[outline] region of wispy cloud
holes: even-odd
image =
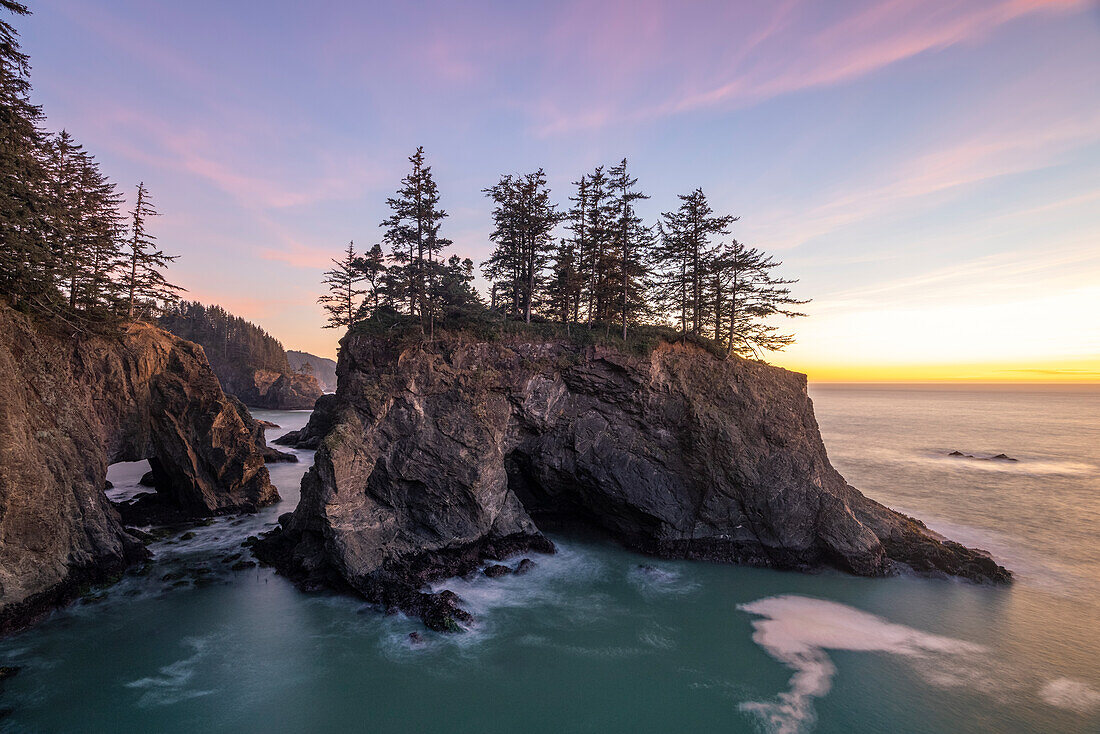
[[[537,130],[542,135],[558,134],[615,123],[643,121],[713,107],[747,106],[776,96],[853,81],[916,56],[979,39],[1011,21],[1033,14],[1077,11],[1089,5],[1087,0],[978,0],[930,5],[920,0],[891,0],[866,4],[862,9],[827,21],[819,30],[806,27],[821,20],[810,3],[792,0],[770,6],[770,16],[745,23],[744,10],[737,6],[707,7],[706,25],[688,32],[673,22],[664,27],[665,36],[659,39],[624,38],[607,44],[602,58],[631,57],[631,50],[657,44],[673,51],[667,54],[681,82],[658,86],[658,98],[639,103],[630,99],[638,91],[624,85],[620,92],[578,109],[557,99],[541,98],[534,107],[541,117]],[[702,54],[713,53],[714,45],[698,39],[709,28],[726,35],[732,52],[716,61]],[[660,84],[660,79],[646,63],[637,62],[633,82],[639,85]],[[632,17],[657,12],[645,5],[632,11]],[[547,112],[561,108],[573,110],[547,116]],[[626,73],[620,67],[616,72],[621,83]]]
[[[920,202],[962,187],[976,185],[1001,177],[1038,170],[1064,161],[1067,154],[1083,146],[1100,141],[1100,113],[1093,113],[1054,121],[1044,124],[1021,120],[1018,127],[1006,130],[980,130],[951,145],[919,151],[865,177],[858,186],[824,197],[825,201],[793,210],[781,209],[758,213],[754,219],[767,223],[754,229],[754,235],[770,249],[790,249],[847,226],[898,211],[915,212]]]

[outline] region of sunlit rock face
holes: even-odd
[[[200,347],[149,325],[133,325],[117,337],[79,334],[35,322],[0,305],[0,632],[20,626],[72,596],[83,583],[104,580],[145,556],[144,547],[125,531],[118,514],[104,494],[107,466],[113,462],[149,459],[159,477],[155,502],[145,503],[182,519],[253,510],[279,499],[265,468],[262,438],[247,411],[240,410],[222,391]]]
[[[285,572],[307,584],[352,588],[370,599],[418,611],[427,602],[419,587],[432,578],[469,572],[483,559],[550,546],[539,528],[584,526],[604,531],[628,547],[653,555],[806,570],[830,567],[861,575],[886,575],[908,568],[924,573],[956,575],[979,581],[1007,581],[1011,575],[984,553],[945,540],[916,521],[872,501],[847,484],[829,462],[807,394],[805,376],[745,359],[722,359],[695,345],[662,343],[644,355],[556,340],[485,341],[449,334],[424,347],[354,332],[342,342],[337,395],[320,401],[308,427],[287,440],[318,449],[315,464],[303,481],[301,503],[260,551]]]

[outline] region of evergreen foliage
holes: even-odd
[[[41,130],[44,119],[41,108],[30,101],[29,59],[20,49],[17,31],[6,19],[0,18],[0,243],[0,293],[15,307],[51,318],[76,330],[113,324],[119,317],[152,316],[163,304],[173,302],[181,289],[167,281],[163,271],[175,258],[158,249],[147,222],[156,214],[143,183],[139,185],[134,209],[124,213],[122,197],[91,155],[64,130],[53,136]],[[0,0],[0,8],[18,17],[30,14],[20,2]]]
[[[544,284],[544,272],[549,261],[553,240],[553,231],[560,220],[555,205],[551,203],[545,172],[540,170],[521,176],[506,175],[501,177],[497,184],[484,190],[494,204],[492,215],[495,226],[490,238],[497,246],[482,268],[483,272],[495,285],[494,294],[499,293],[503,303],[507,303],[507,312],[530,323],[533,311],[543,305],[540,298]],[[494,297],[494,309],[498,305]]]
[[[159,325],[180,337],[202,345],[208,360],[219,374],[224,373],[223,367],[269,370],[285,374],[291,372],[282,343],[258,326],[230,313],[218,305],[205,305],[198,302],[181,301],[168,305],[159,319]]]
[[[358,285],[366,279],[366,275],[360,268],[361,258],[355,254],[353,241],[347,245],[342,260],[332,260],[334,267],[324,273],[323,283],[328,287],[328,292],[319,297],[318,301],[328,313],[328,320],[324,328],[347,328],[356,320],[360,306],[360,299],[367,292]]]
[[[551,197],[545,171],[503,175],[483,192],[492,203],[492,252],[480,266],[491,292],[487,309],[473,285],[473,262],[452,256],[445,262],[436,259],[439,222],[446,214],[437,209],[439,194],[419,147],[397,197],[387,201],[394,213],[384,224],[391,253],[388,259],[378,244],[363,257],[350,248],[324,279],[330,291],[320,299],[330,314],[330,325],[402,333],[414,319],[420,336],[431,335],[437,318],[449,327],[502,336],[520,322],[529,330],[565,335],[582,342],[601,330],[603,340],[610,340],[613,325],[622,345],[678,338],[705,345],[715,354],[760,357],[763,352],[781,349],[793,342],[792,334],[783,333],[772,320],[805,315],[796,309],[808,302],[794,297],[789,287],[796,282],[775,275],[781,262],[728,236],[737,217],[715,212],[701,188],[679,196],[679,207],[647,226],[636,205],[647,199],[624,159],[609,168],[600,165],[574,182],[569,210],[561,214]]]
[[[437,257],[452,242],[440,234],[442,220],[448,215],[441,207],[438,189],[424,155],[423,147],[419,147],[409,159],[413,169],[402,181],[396,195],[386,200],[392,212],[380,225],[385,228],[384,241],[391,246],[391,257],[396,263],[390,274],[390,288],[396,306],[406,309],[407,314],[419,316],[422,331],[426,324],[429,335],[433,332],[436,307],[433,297],[439,272]]]

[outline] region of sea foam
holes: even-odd
[[[793,670],[789,690],[780,693],[773,701],[742,702],[740,709],[758,716],[767,731],[777,734],[796,734],[810,729],[816,718],[812,700],[828,694],[836,669],[826,651],[839,650],[885,653],[905,659],[928,683],[943,688],[967,688],[1003,699],[1007,695],[1036,695],[1048,705],[1085,715],[1100,708],[1100,692],[1082,680],[1060,677],[1041,683],[1036,692],[1034,672],[1023,679],[999,673],[986,647],[975,643],[921,631],[836,602],[795,595],[781,595],[741,605],[737,608],[755,616],[753,638],[769,655]]]
[[[816,719],[812,700],[828,693],[836,670],[826,650],[845,650],[887,653],[915,659],[933,656],[945,660],[954,656],[973,655],[985,651],[982,646],[961,640],[932,634],[888,621],[874,615],[840,603],[800,596],[783,595],[739,605],[738,609],[760,617],[753,621],[754,631],[753,639],[774,658],[795,671],[788,691],[780,693],[775,701],[742,703],[740,708],[759,717],[769,731],[779,734],[793,734],[806,730]]]
[[[1081,681],[1063,677],[1049,681],[1040,691],[1040,695],[1043,700],[1050,705],[1084,714],[1089,713],[1100,708],[1100,692]]]

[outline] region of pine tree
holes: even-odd
[[[599,166],[588,176],[586,230],[579,254],[586,301],[586,319],[589,325],[594,321],[611,322],[611,306],[616,302],[617,291],[613,278],[617,256],[614,238],[614,225],[615,211],[608,178],[604,172],[603,166]]]
[[[26,301],[38,309],[53,297],[55,256],[47,241],[42,216],[45,173],[41,160],[42,136],[39,126],[43,120],[41,108],[30,101],[29,58],[20,49],[17,30],[5,19],[0,18],[0,173],[0,292],[9,294],[15,304]],[[0,8],[18,17],[30,14],[26,6],[12,0],[0,0]]]
[[[610,277],[613,281],[618,294],[618,306],[622,331],[622,339],[626,339],[628,322],[635,319],[639,311],[645,307],[644,281],[653,241],[652,231],[644,226],[634,207],[634,202],[650,198],[635,189],[637,181],[628,174],[626,157],[620,163],[609,170],[612,195],[612,205],[615,216],[612,225],[617,261]]]
[[[676,211],[662,213],[661,241],[654,256],[660,267],[659,290],[666,305],[679,312],[682,331],[687,332],[689,322],[692,334],[701,335],[708,310],[705,303],[709,265],[714,256],[713,238],[726,234],[730,226],[738,217],[714,214],[702,190],[697,188],[692,193],[678,196],[682,204]]]
[[[356,258],[354,265],[355,269],[362,275],[362,281],[365,285],[364,292],[364,298],[358,310],[357,320],[361,320],[374,317],[382,304],[387,268],[383,251],[381,245],[376,242],[364,256]]]
[[[569,199],[574,204],[564,217],[571,236],[561,238],[555,261],[554,291],[563,322],[567,323],[571,319],[576,324],[580,319],[580,307],[585,288],[586,279],[585,256],[589,247],[590,233],[588,225],[590,193],[588,175],[582,175],[579,180],[572,183],[576,188],[576,194]]]
[[[75,310],[80,277],[87,267],[89,255],[80,245],[82,194],[80,183],[82,173],[87,164],[87,155],[82,146],[76,143],[65,129],[45,143],[47,180],[45,190],[46,204],[43,210],[47,235],[59,267],[56,274],[60,279],[59,285],[68,295],[68,307]]]
[[[349,328],[355,321],[362,305],[360,300],[367,292],[358,285],[366,279],[361,258],[356,254],[353,241],[348,243],[342,260],[332,259],[334,267],[324,273],[323,283],[328,287],[328,292],[319,297],[318,301],[329,315],[324,328]]]
[[[794,342],[794,335],[781,332],[777,326],[767,323],[767,319],[779,316],[790,318],[802,317],[807,315],[795,308],[810,301],[794,298],[789,287],[798,281],[776,277],[772,271],[783,263],[761,254],[750,274],[750,286],[740,308],[731,316],[730,325],[729,351],[744,355],[748,353],[758,356],[761,350],[773,351],[780,350]],[[736,299],[730,305],[736,305]]]
[[[482,271],[492,288],[491,308],[495,310],[503,304],[507,304],[504,310],[507,315],[516,316],[520,310],[521,296],[522,256],[518,232],[519,223],[516,214],[517,183],[512,175],[503,175],[497,183],[482,192],[495,203],[491,215],[494,225],[489,239],[496,245],[489,257],[481,266]]]
[[[150,200],[143,182],[139,182],[135,205],[131,213],[131,229],[128,242],[127,265],[128,271],[123,281],[127,295],[127,318],[134,319],[135,307],[144,301],[155,307],[158,302],[172,302],[178,298],[178,293],[185,290],[168,282],[161,271],[179,256],[167,255],[156,247],[155,237],[147,231],[148,220],[158,214]]]
[[[436,300],[439,304],[444,318],[454,318],[461,319],[468,318],[485,308],[473,284],[474,276],[473,272],[474,264],[469,258],[461,259],[456,255],[451,255],[445,263],[441,265],[437,286]]]
[[[83,254],[84,267],[74,303],[86,312],[98,309],[108,310],[116,308],[122,297],[117,276],[123,272],[124,260],[122,251],[124,232],[121,212],[122,198],[115,186],[101,171],[91,154],[83,158],[78,182],[80,207],[78,214],[77,240],[76,246]]]
[[[529,323],[534,311],[540,304],[545,271],[553,246],[553,231],[560,219],[555,206],[550,200],[550,191],[543,168],[535,172],[520,176],[502,176],[497,184],[485,190],[486,195],[496,203],[493,213],[495,228],[490,237],[497,246],[485,267],[486,276],[495,281],[506,276],[510,282],[511,311]]]
[[[412,165],[412,172],[402,179],[402,184],[395,197],[386,200],[392,214],[380,224],[385,228],[384,240],[392,247],[392,257],[399,265],[393,272],[392,284],[399,292],[397,296],[407,302],[409,315],[419,315],[422,332],[427,321],[429,334],[434,333],[434,308],[431,302],[432,284],[436,269],[433,265],[441,251],[453,243],[440,235],[441,222],[448,214],[439,207],[439,192],[431,173],[431,168],[425,164],[424,148],[419,146],[409,161]]]

